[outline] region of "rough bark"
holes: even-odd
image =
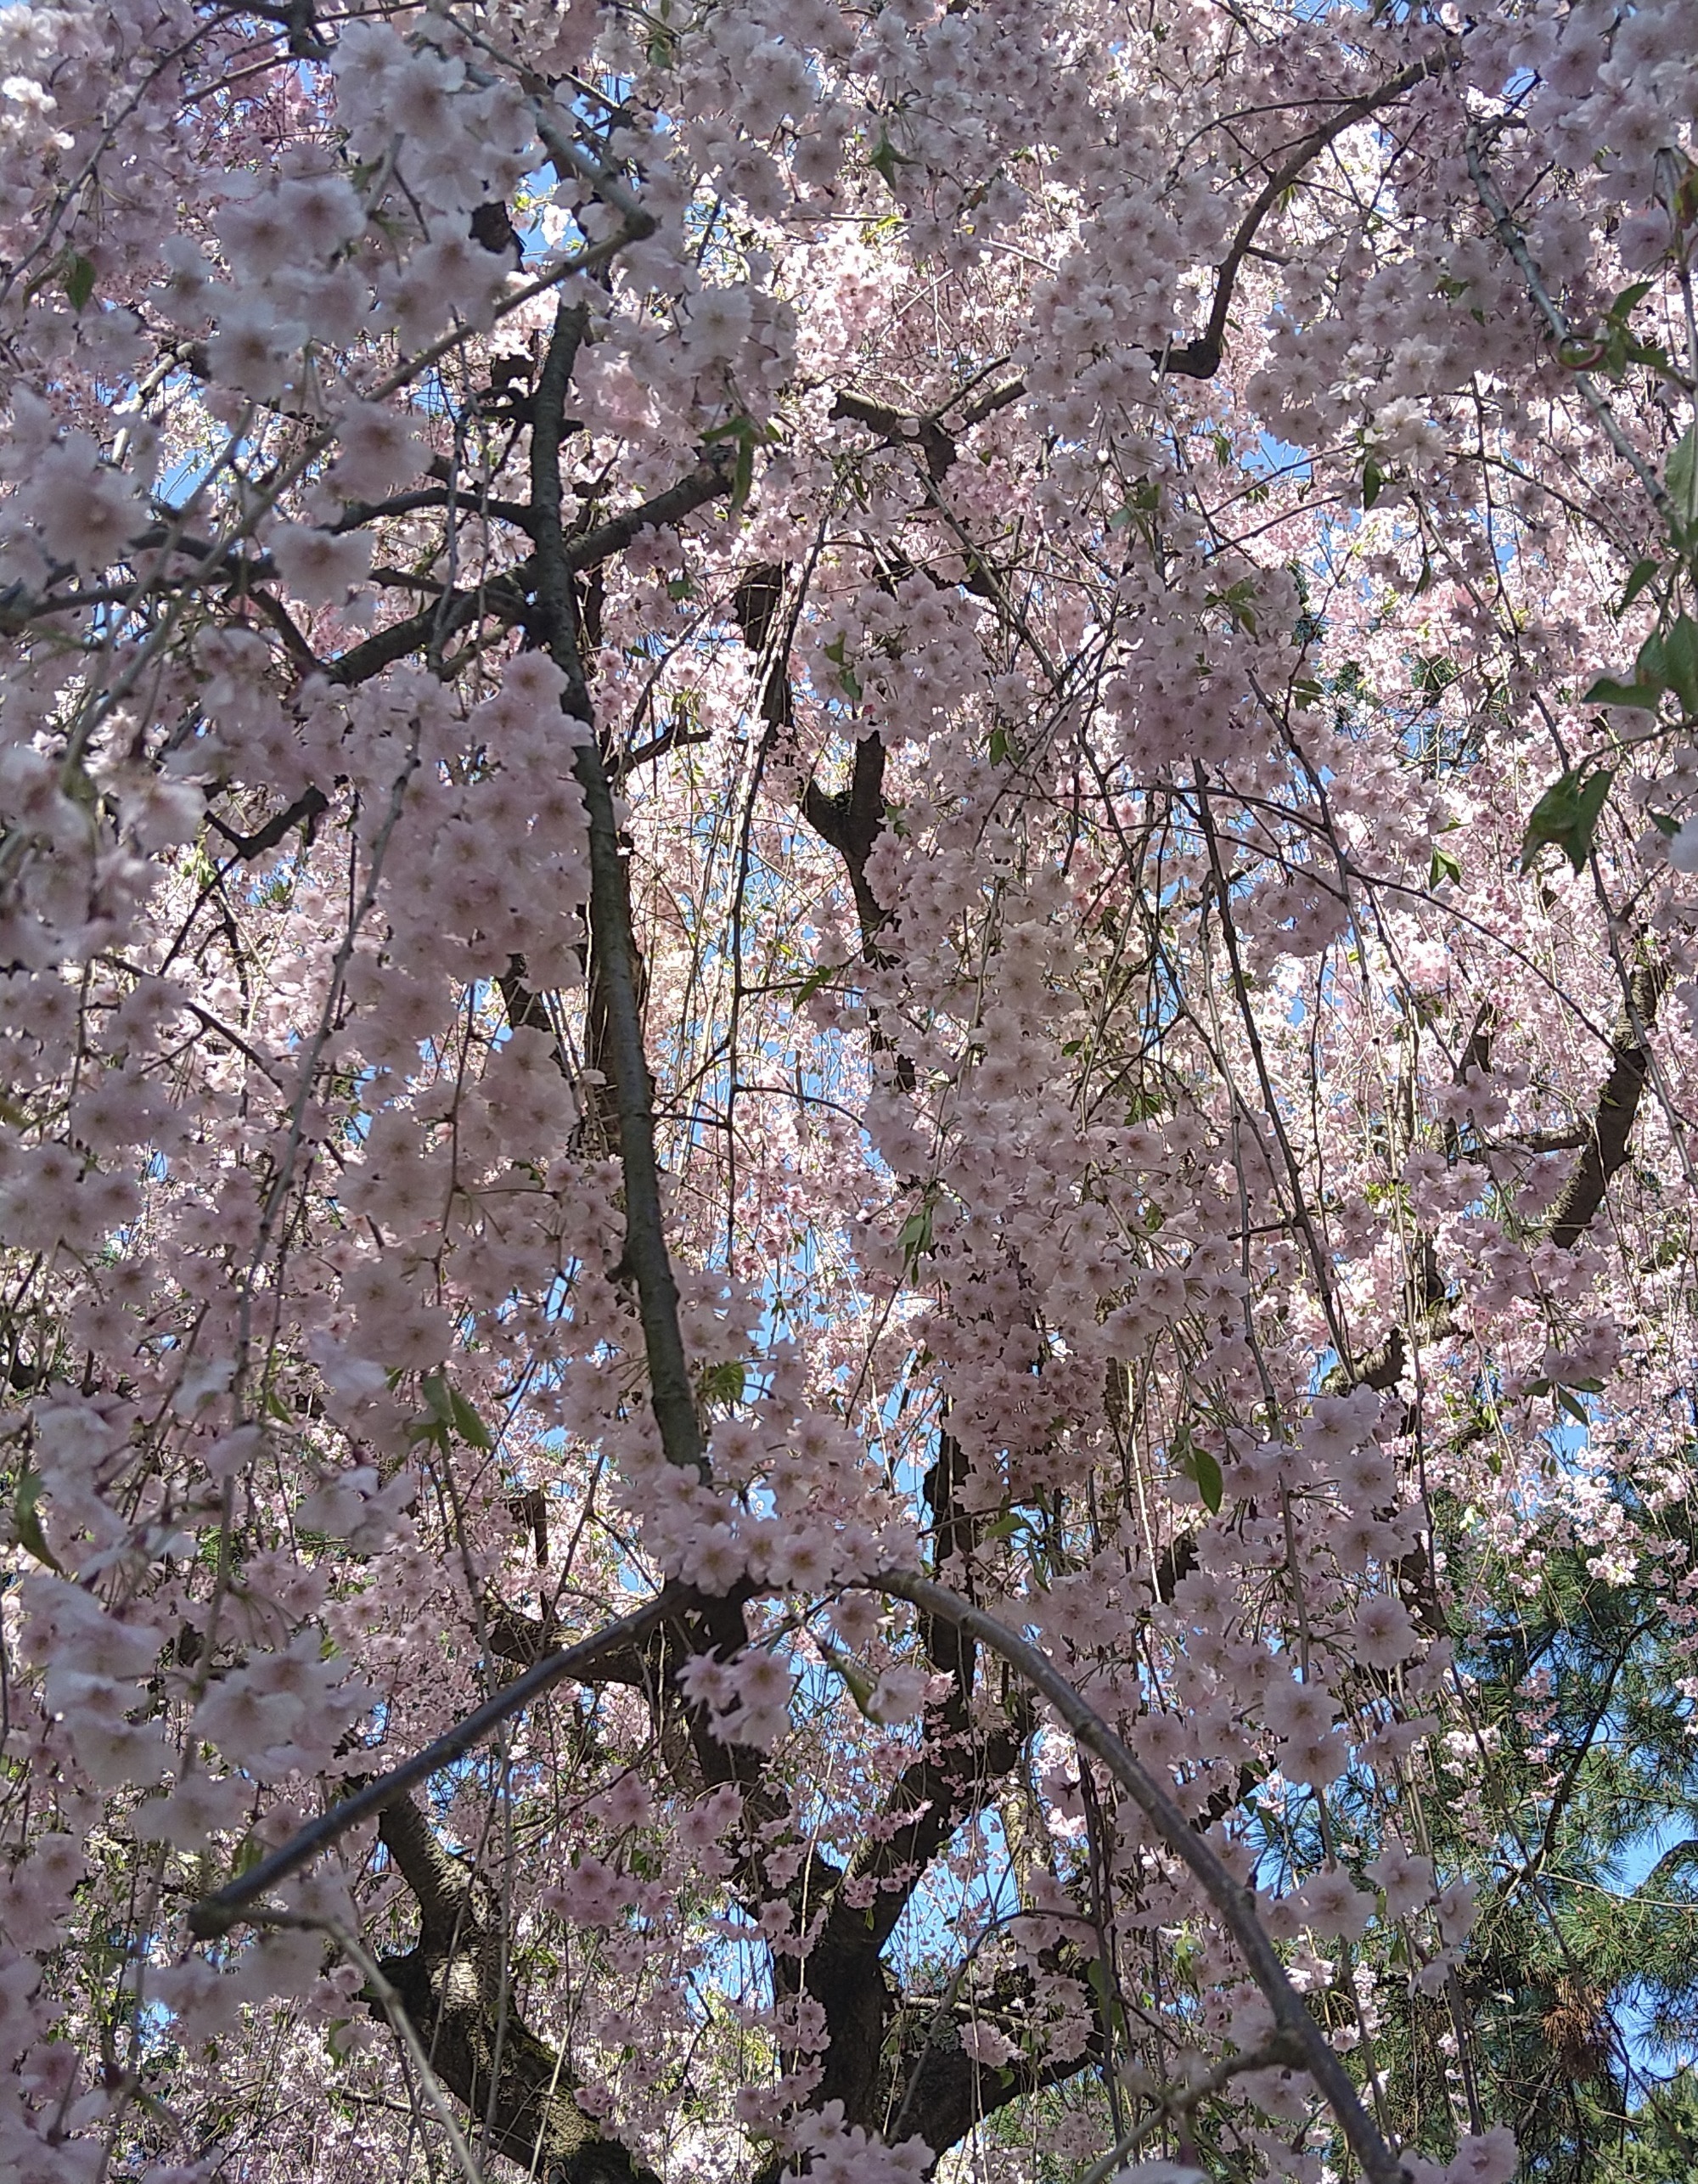
[[[529,2030],[507,1991],[498,1902],[487,1900],[469,1872],[444,1850],[417,1804],[403,1797],[384,1810],[380,1836],[419,1907],[419,1939],[405,1955],[381,1959],[380,1967],[399,1997],[441,2081],[464,2106],[495,2150],[551,2184],[657,2184],[653,2173],[617,2140],[606,2138],[571,2097],[579,2082],[559,2053]]]
[[[1575,1131],[1557,1133],[1555,1149],[1577,1145],[1578,1156],[1547,1219],[1546,1238],[1560,1250],[1576,1248],[1605,1204],[1610,1182],[1625,1164],[1650,1070],[1648,1037],[1669,976],[1665,965],[1640,964],[1630,973],[1624,1004],[1611,1037],[1611,1066],[1590,1117]],[[1398,1385],[1409,1359],[1409,1328],[1431,1342],[1457,1332],[1431,1237],[1421,1236],[1418,1269],[1404,1322],[1393,1325],[1379,1344],[1339,1380],[1344,1388],[1365,1386],[1385,1393]],[[1458,1070],[1459,1082],[1471,1067],[1484,1072],[1492,1023],[1482,1010]]]
[[[1550,1215],[1547,1236],[1561,1249],[1573,1249],[1603,1204],[1610,1181],[1625,1163],[1650,1071],[1650,1059],[1647,1039],[1668,976],[1665,968],[1640,965],[1629,977],[1627,1000],[1611,1037],[1612,1064],[1590,1121],[1585,1142]]]

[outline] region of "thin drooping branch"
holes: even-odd
[[[1562,309],[1552,297],[1525,239],[1484,162],[1478,127],[1469,130],[1467,159],[1470,175],[1498,240],[1521,274],[1529,296],[1559,346],[1569,343],[1573,331]],[[1577,369],[1571,371],[1571,378],[1598,421],[1615,453],[1628,465],[1659,515],[1667,519],[1673,511],[1667,489],[1626,436],[1609,400],[1589,372]]]
[[[670,1586],[632,1613],[569,1647],[548,1653],[442,1736],[381,1776],[374,1778],[306,1825],[249,1871],[190,1908],[188,1928],[199,1939],[211,1939],[228,1931],[273,1889],[350,1829],[383,1810],[396,1797],[473,1751],[500,1725],[562,1680],[590,1675],[604,1659],[624,1655],[689,1597],[683,1588]]]
[[[1202,333],[1150,354],[1156,373],[1208,380],[1219,371],[1238,278],[1264,222],[1315,159],[1348,130],[1371,118],[1421,84],[1447,74],[1459,64],[1459,50],[1448,38],[1438,50],[1357,98],[1341,100],[1333,114],[1296,142],[1244,213],[1217,271],[1210,311]],[[917,447],[932,483],[939,483],[959,457],[958,438],[942,421],[946,410],[910,415],[866,395],[846,389],[836,395],[830,414],[834,420],[860,424],[878,433],[888,444]],[[960,413],[966,430],[1024,395],[1026,380],[1017,376],[989,391]]]
[[[1057,1712],[1079,1743],[1094,1754],[1131,1798],[1166,1846],[1189,1868],[1240,1951],[1282,2034],[1328,2103],[1369,2184],[1407,2184],[1408,2171],[1379,2131],[1323,2029],[1307,2010],[1256,1912],[1253,1894],[1240,1883],[1171,1797],[1044,1652],[1008,1626],[932,1579],[888,1569],[871,1581],[875,1589],[952,1624],[1005,1660]]]
[[[1670,976],[1665,965],[1640,965],[1631,973],[1626,1002],[1611,1037],[1611,1065],[1589,1119],[1575,1130],[1549,1134],[1544,1149],[1578,1148],[1580,1154],[1549,1215],[1546,1238],[1562,1251],[1576,1248],[1604,1204],[1610,1182],[1624,1165],[1652,1064],[1646,1039]],[[1422,1240],[1420,1280],[1411,1299],[1408,1327],[1431,1341],[1456,1333],[1447,1291],[1438,1277],[1431,1239]],[[1361,1360],[1347,1384],[1388,1392],[1400,1382],[1411,1354],[1409,1331],[1401,1321]],[[1470,1056],[1482,1067],[1479,1025],[1457,1075],[1465,1078]],[[1528,1150],[1541,1149],[1537,1140],[1518,1140]]]
[[[386,1806],[380,1824],[380,1838],[419,1906],[419,1937],[410,1951],[380,1960],[374,2006],[391,2017],[405,2043],[409,2028],[430,2070],[483,2126],[488,2145],[550,2184],[658,2184],[653,2172],[616,2139],[607,2138],[573,2098],[580,2081],[561,2053],[531,2031],[503,1991],[505,1972],[498,1896],[441,1846],[428,1821],[408,1797]]]
[[[1161,369],[1169,373],[1200,379],[1212,378],[1219,369],[1237,279],[1262,223],[1314,160],[1346,132],[1368,120],[1424,82],[1446,74],[1457,65],[1458,54],[1448,42],[1438,50],[1369,91],[1341,104],[1334,113],[1298,140],[1268,179],[1241,219],[1217,273],[1212,307],[1203,333],[1185,343],[1171,346],[1158,361]]]

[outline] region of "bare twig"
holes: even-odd
[[[1501,244],[1518,268],[1531,298],[1560,346],[1572,340],[1572,330],[1565,313],[1551,296],[1524,238],[1483,161],[1477,127],[1470,130],[1467,144],[1468,170]],[[1611,404],[1589,373],[1577,368],[1572,372],[1573,381],[1600,423],[1613,450],[1630,467],[1661,516],[1672,518],[1673,506],[1666,489],[1630,442],[1616,420]]]

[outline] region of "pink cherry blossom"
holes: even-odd
[[[0,2172],[53,2184],[114,2176],[343,2180],[427,2168],[880,2184],[976,2164],[990,2184],[1065,2171],[1177,2184],[1204,2170],[1508,2184],[1521,2116],[1501,1998],[1545,1973],[1491,1958],[1584,1864],[1573,1683],[1592,1624],[1645,1627],[1632,1667],[1673,1720],[1696,1688],[1689,1508],[1698,838],[1691,568],[1694,38],[1679,9],[1124,10],[1089,0],[717,0],[715,6],[187,10],[150,0],[0,10]]]

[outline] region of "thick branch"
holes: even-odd
[[[245,836],[232,829],[214,813],[207,813],[209,824],[232,845],[239,859],[248,862],[277,847],[297,825],[310,828],[313,821],[328,809],[328,797],[315,785],[309,785],[284,809],[273,816],[251,835]]]
[[[565,570],[581,573],[606,560],[632,543],[643,530],[672,526],[731,489],[734,466],[731,454],[722,444],[709,451],[697,468],[647,501],[621,513],[564,544],[559,559]]]
[[[1340,102],[1332,115],[1300,138],[1268,179],[1241,219],[1217,273],[1210,313],[1202,333],[1150,356],[1158,373],[1207,380],[1219,370],[1236,281],[1264,221],[1313,160],[1344,133],[1420,84],[1448,72],[1457,63],[1456,48],[1448,41],[1443,48],[1370,91]],[[846,390],[835,397],[830,418],[864,425],[890,443],[918,446],[932,482],[939,482],[958,458],[958,439],[941,423],[942,412],[911,416],[871,397]],[[961,413],[967,429],[1025,394],[1025,379],[1015,378],[990,391]]]
[[[1448,46],[1369,92],[1341,104],[1332,116],[1301,138],[1270,176],[1240,221],[1217,272],[1210,314],[1202,335],[1169,348],[1158,361],[1161,369],[1181,375],[1208,380],[1218,371],[1237,278],[1264,220],[1314,159],[1341,135],[1423,82],[1448,72],[1455,64],[1456,53]]]
[[[841,791],[829,793],[810,779],[803,791],[801,810],[806,821],[842,857],[857,908],[864,951],[872,957],[874,935],[888,915],[874,897],[866,877],[866,862],[882,830],[886,816],[883,788],[886,751],[881,739],[874,733],[857,741],[848,785]],[[785,570],[776,564],[758,565],[739,583],[733,598],[734,614],[746,648],[761,660],[760,710],[770,732],[784,732],[794,726],[795,706],[788,673],[788,647],[774,645],[783,605]],[[857,402],[857,414],[874,406]]]
[[[1627,1003],[1611,1039],[1612,1066],[1601,1092],[1580,1156],[1553,1208],[1547,1232],[1550,1241],[1562,1249],[1574,1247],[1602,1205],[1610,1181],[1625,1162],[1650,1069],[1650,1058],[1646,1039],[1668,977],[1666,968],[1641,966],[1630,975]]]
[[[822,2003],[829,2035],[814,2106],[841,2099],[850,2121],[877,2125],[886,2095],[887,2036],[897,2005],[881,1955],[923,1876],[963,1821],[981,1811],[1016,1765],[1033,1724],[1024,1694],[1016,1692],[1006,1720],[983,1735],[976,1731],[970,1710],[977,1652],[970,1635],[942,1618],[922,1617],[924,1641],[933,1668],[950,1679],[945,1698],[925,1709],[925,1747],[895,1782],[846,1871],[831,1878],[829,1908],[798,1974],[801,1986]],[[925,1489],[934,1515],[934,1568],[970,1551],[977,1528],[955,1505],[955,1488],[964,1466],[959,1446],[946,1432]]]
[[[572,2097],[577,2081],[561,2055],[529,2030],[503,1990],[504,1967],[498,1925],[482,1914],[471,1875],[442,1849],[429,1823],[408,1798],[387,1807],[380,1822],[380,1837],[420,1908],[420,1937],[410,1952],[381,1960],[379,1968],[418,2035],[432,2070],[485,2130],[494,2150],[551,2184],[657,2184],[657,2179],[620,2142],[605,2138]]]
[[[931,1579],[887,1570],[873,1581],[877,1589],[950,1621],[1008,1662],[1057,1712],[1080,1744],[1095,1754],[1131,1798],[1167,1848],[1189,1868],[1245,1961],[1274,2018],[1332,2110],[1369,2184],[1407,2184],[1407,2170],[1383,2139],[1330,2044],[1295,1989],[1270,1939],[1256,1915],[1253,1894],[1240,1884],[1171,1797],[1057,1668],[1034,1644]]]
[[[413,653],[436,645],[439,648],[466,625],[486,614],[510,622],[524,622],[529,611],[523,585],[533,564],[520,561],[485,583],[450,593],[419,611],[377,632],[326,664],[325,672],[333,682],[346,687],[357,686]]]
[[[1581,1153],[1551,1212],[1545,1235],[1561,1250],[1574,1249],[1603,1205],[1610,1181],[1625,1163],[1651,1063],[1646,1039],[1669,977],[1666,967],[1641,965],[1631,974],[1627,1000],[1611,1037],[1612,1064],[1589,1122],[1575,1129],[1522,1136],[1514,1141],[1526,1150],[1558,1150],[1578,1145]],[[1420,1292],[1411,1299],[1411,1323],[1431,1340],[1455,1332],[1431,1237],[1422,1237]],[[1403,1326],[1396,1324],[1344,1384],[1389,1391],[1399,1383],[1408,1359],[1408,1337]],[[1482,1012],[1458,1071],[1458,1082],[1465,1081],[1470,1065],[1483,1070],[1487,1027]]]
[[[531,512],[523,504],[485,496],[475,487],[456,493],[450,486],[435,486],[408,491],[377,503],[350,503],[329,529],[341,534],[371,523],[414,512],[453,507],[463,513],[506,523],[529,532]]]
[[[625,1266],[636,1284],[655,1418],[668,1461],[698,1472],[705,1467],[700,1429],[679,1326],[678,1303],[661,1207],[653,1100],[641,1022],[628,881],[610,783],[593,732],[577,751],[575,766],[588,805],[591,873],[590,926],[608,1011],[608,1055],[614,1084],[625,1193]],[[591,706],[579,648],[576,606],[571,590],[572,564],[562,529],[559,461],[565,392],[587,324],[586,308],[562,304],[559,310],[534,397],[530,477],[536,524],[538,613],[551,656],[566,677],[565,705],[588,726]]]
[[[842,791],[827,793],[812,779],[803,791],[802,812],[810,826],[841,855],[850,882],[862,932],[863,948],[869,956],[874,953],[874,937],[888,915],[875,897],[866,875],[867,861],[883,830],[886,814],[883,791],[886,747],[875,731],[859,739],[855,745],[849,782]]]
[[[905,2012],[912,2034],[902,2057],[902,2113],[914,2119],[925,2142],[940,2156],[968,2136],[978,2123],[1013,2102],[1093,2069],[1100,2069],[1108,2058],[1099,2013],[1093,2011],[1083,2050],[1065,2058],[1016,2053],[1002,2067],[989,2070],[968,2054],[960,2041],[960,2024],[990,2011],[993,2018],[1005,2011],[1013,2022],[1030,2024],[1032,1980],[1030,1973],[1021,1970],[999,1975],[987,1995],[951,2010],[947,1997],[915,2024],[913,2007]],[[1044,1954],[1044,1968],[1083,1979],[1086,1965],[1071,1943]]]
[[[964,1753],[956,1765],[928,1753],[910,1765],[893,1785],[878,1828],[849,1866],[848,1879],[872,1882],[880,1891],[865,1911],[852,1911],[841,1889],[827,1927],[828,1936],[841,1927],[845,1939],[857,1938],[876,1952],[892,1934],[918,1879],[962,1822],[979,1812],[1015,1765],[1032,1726],[1029,1712],[1018,1708],[1015,1721],[991,1731],[976,1751]]]

